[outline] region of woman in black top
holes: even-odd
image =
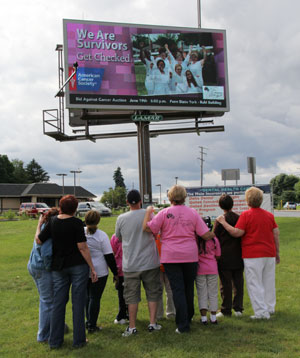
[[[224,315],[231,316],[233,307],[235,317],[236,316],[241,316],[243,311],[243,295],[244,283],[243,272],[244,266],[242,258],[241,243],[241,239],[233,237],[226,231],[222,224],[217,221],[215,223],[214,232],[219,240],[221,247],[221,256],[218,262],[218,270],[221,283],[220,288],[222,300],[221,313],[217,313],[217,317],[221,317]],[[231,196],[223,193],[219,200],[219,207],[224,210],[225,221],[234,227],[237,221],[240,216],[232,211],[233,204],[233,200]]]
[[[52,219],[38,235],[36,241],[42,243],[51,237],[53,241],[52,274],[54,289],[54,300],[50,323],[50,335],[49,342],[50,348],[59,348],[63,344],[64,336],[65,311],[69,296],[70,286],[72,286],[73,335],[73,346],[77,348],[86,345],[86,339],[84,315],[84,311],[86,300],[86,291],[89,274],[89,267],[91,270],[91,278],[93,282],[97,281],[97,275],[91,260],[90,253],[87,244],[82,221],[74,216],[78,205],[78,201],[73,195],[66,195],[59,201],[60,214]]]

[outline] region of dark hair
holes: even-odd
[[[58,208],[54,207],[51,208],[51,209],[44,214],[42,219],[42,223],[45,223],[49,222],[50,218],[53,216],[55,216],[59,214],[59,212]]]
[[[62,197],[59,202],[59,207],[61,211],[62,214],[73,215],[76,211],[78,205],[78,201],[75,196],[71,195],[67,195],[63,197]]]
[[[221,209],[226,210],[228,211],[232,209],[233,205],[233,200],[231,196],[226,194],[222,194],[220,198],[219,199],[219,205]]]
[[[99,212],[95,210],[91,210],[87,212],[85,216],[85,221],[87,228],[87,233],[89,234],[93,234],[95,233],[97,229],[97,225],[99,224],[100,220],[101,217]]]
[[[191,71],[189,70],[188,69],[185,73],[188,86],[189,87],[191,87],[191,83],[194,83],[192,84],[196,87],[198,87],[197,83]],[[189,72],[191,74],[192,78],[190,79],[187,78],[187,72]]]
[[[204,254],[208,253],[206,251],[206,241],[208,240],[205,240],[201,237],[197,235],[197,242],[199,254],[204,253]],[[214,238],[212,238],[212,240],[214,243],[215,249],[216,247],[216,243]]]

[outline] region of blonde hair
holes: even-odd
[[[91,210],[87,212],[85,216],[85,221],[87,228],[87,233],[89,234],[93,234],[95,233],[97,229],[97,225],[99,224],[100,220],[101,217],[99,212],[95,210]]]
[[[184,204],[187,195],[186,191],[184,187],[179,185],[174,185],[168,192],[168,197],[171,203],[172,203],[175,205],[180,205]]]
[[[248,205],[249,206],[253,208],[259,208],[261,205],[263,201],[263,191],[255,187],[250,187],[252,188],[247,189],[245,193],[245,198]]]

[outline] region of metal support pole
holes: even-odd
[[[145,122],[137,122],[138,151],[139,173],[139,181],[140,195],[141,193],[143,207],[147,206],[148,204],[152,203],[152,194],[151,171],[150,148],[149,123]]]
[[[201,0],[197,0],[197,4],[198,20],[198,28],[201,28]]]

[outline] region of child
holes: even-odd
[[[220,245],[218,240],[216,237],[210,240],[204,240],[198,236],[199,252],[198,270],[196,280],[196,285],[198,297],[198,302],[199,308],[201,315],[201,321],[203,325],[207,325],[207,311],[209,306],[210,314],[210,320],[211,324],[217,324],[216,312],[218,308],[218,276],[217,259],[220,257],[221,253]]]
[[[126,304],[123,296],[124,286],[123,287],[124,279],[124,275],[122,269],[122,259],[123,253],[122,248],[122,244],[116,236],[114,233],[113,235],[110,242],[115,258],[118,270],[118,275],[119,279],[118,281],[118,285],[116,285],[116,289],[118,290],[119,308],[119,312],[114,321],[115,324],[126,324],[128,319],[129,319],[128,312],[128,308]]]
[[[88,333],[93,333],[101,330],[101,327],[96,326],[100,308],[100,301],[107,282],[108,274],[108,265],[114,276],[114,281],[118,282],[118,271],[110,243],[109,239],[106,233],[98,229],[97,226],[100,221],[100,212],[93,210],[91,210],[86,213],[85,218],[86,227],[85,232],[89,249],[93,264],[97,273],[98,278],[97,282],[92,283],[91,279],[89,279],[87,288],[88,294],[87,294],[86,317],[87,318],[86,327],[88,329]]]
[[[221,283],[220,288],[222,300],[221,310],[216,317],[231,316],[233,307],[234,315],[238,317],[242,315],[243,307],[243,289],[244,285],[243,272],[244,267],[243,263],[241,245],[241,239],[232,237],[217,220],[215,223],[214,232],[219,239],[222,253],[218,265],[219,275]],[[234,227],[240,216],[232,211],[233,204],[233,200],[231,196],[224,193],[219,199],[219,207],[224,210],[225,221]],[[232,299],[232,292],[234,292],[234,296]]]
[[[171,319],[175,317],[176,313],[175,307],[174,305],[172,292],[170,284],[164,269],[163,265],[161,263],[160,268],[160,281],[163,288],[165,288],[166,294],[166,315],[167,319]],[[159,300],[157,310],[157,320],[158,320],[162,319],[164,315],[163,296],[163,290],[162,292],[161,299]],[[155,240],[156,244],[159,253],[159,257],[161,254],[161,247],[160,234],[158,234]]]

